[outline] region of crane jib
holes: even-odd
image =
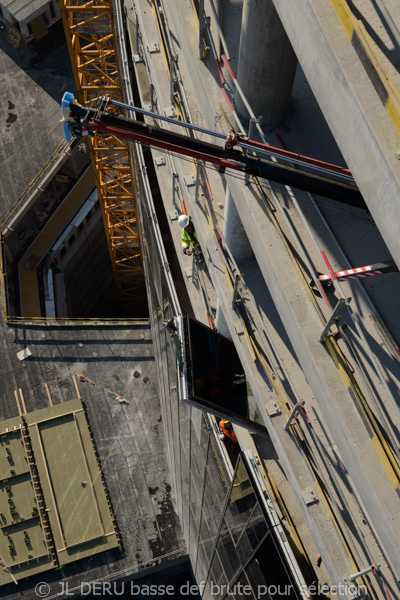
[[[69,102],[69,116],[66,118],[66,110],[63,106],[64,117],[71,133],[76,136],[82,135],[82,126],[88,130],[112,134],[122,138],[127,139],[214,164],[222,171],[228,168],[251,175],[264,178],[274,182],[316,194],[358,207],[365,208],[365,203],[357,187],[346,181],[339,181],[334,178],[311,172],[309,164],[304,164],[304,168],[299,164],[295,167],[280,163],[268,158],[256,156],[246,153],[242,149],[230,148],[201,140],[150,124],[95,108],[84,107],[74,102]]]

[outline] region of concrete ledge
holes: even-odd
[[[396,263],[400,267],[400,232],[398,200],[400,193],[400,162],[397,156],[400,146],[400,138],[388,114],[367,74],[332,5],[320,0],[301,0],[289,3],[284,0],[273,0],[277,11],[289,37],[299,61],[341,151],[357,183],[387,245]]]

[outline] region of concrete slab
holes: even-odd
[[[75,90],[68,53],[65,45],[58,48],[54,53],[35,64],[30,63],[31,56],[24,48],[16,49],[7,41],[7,33],[5,29],[0,32],[0,128],[1,136],[0,153],[2,165],[2,175],[0,183],[1,209],[3,215],[11,206],[43,166],[62,140],[63,135],[60,120],[60,99],[65,91]]]
[[[286,2],[274,0],[275,6],[305,74],[345,159],[354,176],[368,206],[395,261],[400,265],[400,241],[397,216],[400,179],[397,152],[400,143],[399,136],[367,73],[363,67],[355,48],[345,31],[331,3],[299,1],[293,11]]]

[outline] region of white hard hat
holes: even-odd
[[[185,229],[189,223],[190,219],[188,215],[184,214],[183,214],[179,216],[178,221],[179,226],[180,224],[181,229]]]

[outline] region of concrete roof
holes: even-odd
[[[75,90],[68,52],[65,45],[58,48],[36,65],[29,60],[33,57],[26,50],[14,48],[7,40],[7,33],[5,29],[0,32],[0,111],[1,119],[0,124],[2,176],[0,180],[1,213],[6,212],[42,168],[63,139],[62,126],[60,122],[60,100],[65,91]],[[37,146],[32,150],[32,139],[37,140]]]
[[[128,577],[156,564],[163,564],[186,554],[178,519],[172,504],[170,481],[156,381],[157,373],[152,351],[150,326],[72,327],[11,327],[0,324],[0,351],[4,361],[0,382],[0,419],[11,419],[19,414],[13,389],[22,388],[27,412],[35,411],[50,406],[45,386],[46,382],[55,408],[62,409],[63,404],[77,395],[73,379],[79,372],[87,375],[91,382],[77,381],[95,443],[122,543],[122,550],[117,548],[65,565],[62,570],[48,570],[44,578],[51,588],[50,598],[62,590],[62,583],[68,582],[70,589],[84,581],[90,582],[99,578]],[[34,587],[37,581],[43,581],[44,574],[2,587],[2,597],[15,600],[23,593],[25,598],[35,599]],[[29,347],[33,355],[21,363],[15,354],[25,346]],[[115,399],[118,394],[129,400],[129,404],[121,404]]]
[[[77,397],[72,375],[85,374],[95,383],[78,383],[101,464],[122,544],[122,549],[115,548],[67,565],[61,570],[46,572],[45,579],[50,585],[49,598],[61,593],[63,581],[72,589],[84,581],[90,582],[101,577],[110,580],[133,575],[157,565],[169,564],[187,554],[179,523],[172,502],[171,489],[157,386],[157,373],[152,350],[150,326],[73,327],[47,328],[11,327],[1,322],[0,327],[0,354],[3,358],[0,376],[0,420],[17,418],[18,410],[13,390],[22,388],[27,411],[31,412],[50,406],[45,387],[46,382],[55,406]],[[4,29],[0,34],[0,91],[2,116],[0,153],[4,169],[0,184],[0,214],[4,215],[43,166],[62,139],[62,127],[60,123],[60,100],[65,90],[74,90],[66,47],[60,47],[34,67],[29,62],[29,54],[10,46]],[[43,580],[43,574],[2,587],[2,597],[36,599],[35,584]],[[27,345],[33,355],[21,363],[15,354]],[[129,405],[121,404],[115,399],[118,394],[130,401]]]
[[[43,8],[43,9],[49,4],[49,0],[29,0],[29,3],[25,0],[2,0],[1,5],[7,10],[20,22],[21,22],[29,18],[30,15],[34,15]]]

